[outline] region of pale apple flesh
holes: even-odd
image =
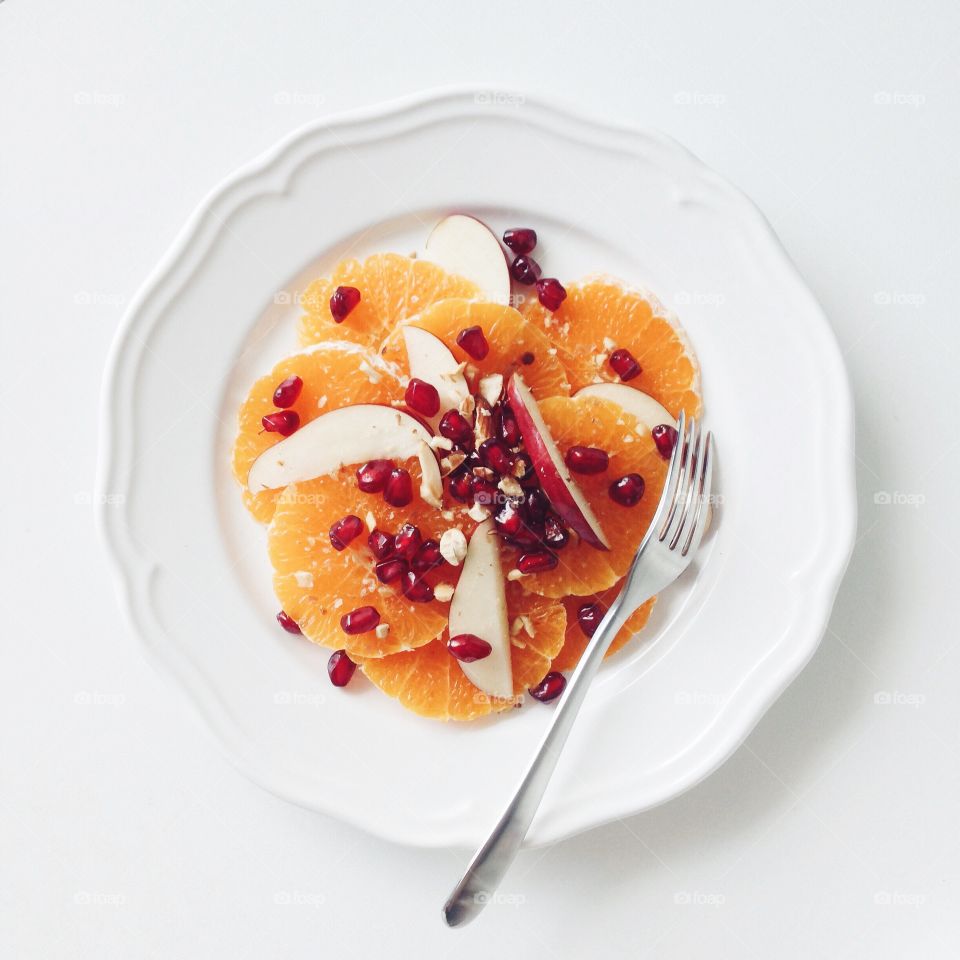
[[[624,384],[610,382],[598,384],[592,384],[582,388],[575,394],[576,398],[591,396],[617,403],[626,413],[636,418],[638,425],[650,431],[658,425],[665,424],[677,428],[677,421],[660,403],[646,393]]]
[[[491,653],[486,658],[469,663],[457,661],[467,678],[488,696],[504,700],[513,696],[511,648],[504,580],[499,555],[499,539],[490,518],[477,526],[469,542],[460,578],[450,603],[448,629],[450,638],[465,633],[474,634],[491,645]]]
[[[461,402],[471,393],[462,372],[457,371],[459,364],[450,350],[440,339],[430,332],[417,327],[412,322],[401,327],[407,352],[410,376],[424,381],[437,389],[440,401],[440,413],[429,420],[434,427],[442,414],[451,409],[459,409]]]
[[[524,443],[544,492],[553,507],[568,526],[578,534],[581,539],[597,549],[609,550],[609,543],[596,516],[570,472],[552,436],[529,389],[518,374],[514,374],[508,383],[507,395]]]
[[[439,265],[448,272],[459,275],[473,282],[479,288],[485,300],[503,304],[509,304],[511,289],[510,276],[506,257],[498,239],[482,222],[473,217],[457,214],[443,218],[434,228],[425,244],[424,258]]]
[[[421,492],[443,490],[439,467],[433,455],[423,456],[424,446],[428,446],[432,434],[417,418],[391,407],[373,404],[357,404],[334,410],[320,416],[266,450],[255,460],[249,472],[247,486],[252,493],[281,488],[290,484],[332,474],[344,467],[376,459],[403,460],[415,456],[419,458],[422,475]]]

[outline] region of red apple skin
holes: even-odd
[[[527,452],[530,456],[544,492],[553,507],[570,528],[574,530],[583,541],[600,550],[610,550],[601,530],[596,530],[579,507],[568,485],[553,460],[547,446],[548,441],[540,432],[528,407],[528,403],[536,403],[518,375],[514,374],[508,383],[507,396],[515,417]]]

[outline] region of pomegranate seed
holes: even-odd
[[[640,365],[631,353],[625,349],[617,349],[612,352],[608,361],[611,367],[618,375],[621,381],[628,381],[639,375],[642,371]]]
[[[340,324],[359,303],[361,299],[361,293],[357,288],[349,286],[339,286],[329,300],[330,310],[334,321]]]
[[[538,280],[541,274],[541,269],[538,263],[531,257],[520,255],[515,258],[511,265],[510,270],[512,276],[515,281],[523,285],[532,285]]]
[[[631,507],[637,504],[642,497],[645,489],[645,481],[639,474],[631,473],[613,482],[609,488],[609,495],[614,501],[623,506]]]
[[[481,477],[473,477],[471,488],[474,502],[486,506],[491,506],[496,502],[499,492],[498,487],[489,480]]]
[[[553,550],[558,550],[564,548],[569,541],[569,533],[559,518],[555,514],[551,514],[546,517],[543,538],[544,542]]]
[[[552,312],[557,310],[566,298],[567,294],[566,290],[560,282],[554,278],[546,278],[536,281],[536,287],[539,301],[544,307]]]
[[[439,412],[440,404],[439,394],[436,388],[431,384],[418,378],[411,378],[405,392],[405,402],[413,410],[427,417],[433,417]]]
[[[527,526],[522,526],[520,530],[514,535],[506,538],[506,542],[518,549],[522,553],[533,550],[541,550],[544,546],[541,536],[542,532],[534,528]]]
[[[602,619],[606,612],[600,603],[586,603],[580,606],[577,612],[577,620],[581,630],[588,638],[593,636]]]
[[[490,655],[492,651],[491,644],[473,634],[465,633],[449,638],[447,642],[447,649],[458,661],[469,663],[484,659]]]
[[[401,526],[394,539],[394,549],[398,555],[408,560],[412,559],[422,544],[422,536],[419,528],[410,523],[406,523]]]
[[[441,435],[457,444],[465,444],[473,439],[473,429],[469,422],[457,411],[451,409],[444,414],[439,423],[438,428]]]
[[[350,658],[345,650],[341,649],[334,652],[328,660],[328,675],[333,685],[337,687],[343,687],[347,685],[353,676],[357,666]]]
[[[302,631],[298,623],[284,611],[281,610],[275,617],[282,628],[289,633],[296,635],[302,634]]]
[[[289,410],[282,410],[265,416],[261,420],[264,431],[270,432],[277,432],[285,437],[290,435],[297,430],[300,424],[300,420],[299,416],[295,411]]]
[[[484,465],[502,475],[512,473],[513,459],[504,442],[498,439],[489,439],[482,442],[478,450],[481,461]]]
[[[516,254],[523,255],[530,253],[537,246],[537,236],[536,231],[530,228],[512,228],[504,232],[503,237],[503,243]]]
[[[525,500],[525,509],[528,520],[531,524],[538,525],[544,521],[549,509],[549,502],[543,492],[540,488],[534,488],[527,493]]]
[[[678,433],[676,429],[670,425],[665,424],[661,424],[656,426],[652,429],[651,434],[658,451],[663,458],[669,460],[671,456],[678,437]]]
[[[368,536],[368,545],[377,560],[382,560],[392,554],[394,547],[394,537],[375,528]]]
[[[394,462],[384,459],[376,459],[363,464],[356,472],[359,489],[364,492],[375,493],[383,491],[394,468]]]
[[[408,572],[408,565],[406,560],[399,558],[385,559],[375,565],[375,572],[379,581],[385,584],[393,583],[401,579]]]
[[[402,591],[405,597],[414,602],[431,602],[434,598],[433,588],[424,580],[419,577],[416,572],[410,570],[404,576],[402,580]]]
[[[429,539],[424,542],[411,561],[411,568],[418,573],[422,573],[440,566],[445,562],[440,551],[439,542],[433,539]]]
[[[450,476],[448,487],[450,494],[456,499],[461,502],[471,502],[473,495],[472,490],[473,478],[472,474],[466,470],[463,470]]]
[[[527,351],[522,354],[520,358],[521,363],[528,366],[533,364],[535,360],[535,354],[531,352]]]
[[[566,679],[561,673],[554,671],[548,672],[538,685],[528,690],[531,696],[541,702],[549,702],[561,695],[566,685]]]
[[[302,379],[298,376],[293,376],[282,381],[277,387],[273,395],[273,401],[275,406],[281,408],[287,408],[293,405],[300,395],[303,385]]]
[[[517,566],[520,571],[525,574],[530,574],[548,571],[555,568],[558,564],[558,559],[552,552],[545,550],[541,550],[523,554],[519,558]]]
[[[376,608],[368,605],[357,608],[341,617],[340,622],[341,629],[346,633],[352,635],[361,634],[372,630],[380,623],[380,615]]]
[[[489,352],[489,345],[480,326],[475,325],[460,331],[456,338],[457,344],[475,360],[483,360]]]
[[[362,532],[363,524],[360,518],[354,515],[347,515],[333,524],[329,532],[330,542],[336,550],[342,551]]]
[[[507,406],[502,406],[497,409],[496,422],[498,435],[508,447],[515,447],[519,445],[521,441],[521,436],[516,419],[511,409]]]
[[[524,528],[523,515],[520,503],[515,499],[508,499],[501,507],[494,519],[496,527],[501,534],[506,537],[514,537]]]
[[[413,493],[411,476],[407,470],[402,468],[395,468],[389,475],[383,494],[385,501],[395,507],[402,507],[407,505],[413,500]]]
[[[609,461],[608,453],[600,449],[584,446],[574,446],[568,449],[565,458],[566,463],[572,472],[587,475],[601,473],[607,469]]]

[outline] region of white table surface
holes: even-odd
[[[0,435],[0,639],[0,955],[7,957],[488,957],[498,952],[544,957],[615,957],[940,958],[960,954],[958,803],[960,796],[960,641],[956,624],[958,428],[960,193],[960,9],[951,2],[613,3],[536,2],[328,4],[64,2],[0,1]],[[707,782],[662,808],[521,857],[503,887],[509,896],[464,931],[445,930],[438,908],[468,854],[396,847],[277,800],[238,776],[201,733],[178,694],[156,678],[121,619],[90,506],[97,453],[99,390],[106,352],[129,299],[203,195],[234,168],[307,120],[441,83],[470,81],[559,96],[595,114],[659,128],[678,138],[759,202],[832,318],[857,395],[861,527],[857,547],[820,652],[733,758]]]

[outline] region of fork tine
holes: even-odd
[[[697,551],[706,528],[712,487],[713,451],[713,439],[712,432],[707,431],[702,460],[702,465],[698,472],[699,479],[696,510],[693,516],[690,529],[685,543],[680,554],[685,557],[692,551]]]
[[[682,436],[679,432],[674,450],[674,455],[679,457],[679,467],[676,487],[672,491],[669,511],[659,533],[659,541],[664,541],[670,533],[673,528],[687,494],[691,465],[690,460],[692,445],[691,441],[695,436],[697,429],[697,424],[695,418],[690,418],[688,428]]]
[[[690,435],[687,462],[686,484],[682,494],[682,500],[677,501],[682,508],[672,531],[668,531],[669,545],[670,550],[675,549],[683,534],[686,525],[691,515],[699,482],[699,474],[702,456],[701,447],[703,432],[700,424],[695,423]]]

